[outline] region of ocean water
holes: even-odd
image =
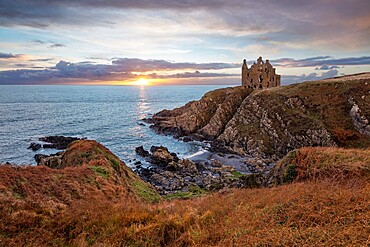
[[[27,148],[31,142],[37,142],[40,136],[57,135],[84,137],[96,140],[107,147],[131,167],[135,159],[139,159],[135,153],[134,148],[141,145],[148,149],[153,145],[165,145],[172,151],[178,153],[180,157],[191,155],[202,149],[198,143],[184,143],[168,136],[158,135],[147,126],[139,125],[140,120],[153,114],[163,109],[172,109],[180,106],[190,101],[200,99],[205,92],[224,86],[217,85],[197,86],[68,86],[55,85],[51,86],[0,86],[0,163],[8,162],[18,164],[36,164],[33,157],[37,153],[43,153],[48,154],[58,152],[54,149],[42,149],[36,152]]]

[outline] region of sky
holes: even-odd
[[[240,84],[241,61],[245,58],[250,66],[259,56],[269,60],[282,76],[282,84],[286,84],[370,71],[370,0],[312,0],[308,1],[292,0],[253,0],[120,0],[0,0],[0,84],[103,84],[116,85],[139,84]]]

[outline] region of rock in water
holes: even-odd
[[[29,149],[33,149],[31,150],[35,151],[39,150],[42,146],[41,144],[32,142],[28,148]]]
[[[138,146],[140,147],[136,147],[135,150],[135,151],[139,156],[144,157],[149,157],[150,155],[150,153],[146,150],[142,147],[144,146]]]
[[[68,145],[73,142],[75,141],[85,139],[83,138],[72,137],[58,136],[49,136],[45,137],[40,137],[39,140],[45,142],[50,143],[48,144],[43,144],[43,148],[48,148],[63,149],[67,149]]]

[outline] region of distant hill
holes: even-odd
[[[308,146],[370,147],[370,73],[365,73],[318,81],[314,81],[268,89],[252,91],[243,87],[238,87],[219,89],[206,93],[200,100],[191,102],[182,107],[171,110],[164,110],[154,115],[152,119],[154,123],[153,128],[160,133],[171,134],[179,137],[188,136],[193,139],[212,140],[214,148],[220,150],[226,150],[240,154],[248,154],[279,158],[296,148]]]

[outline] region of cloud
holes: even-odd
[[[53,58],[41,58],[39,59],[31,59],[28,61],[35,62],[46,62],[54,60]]]
[[[222,77],[226,77],[241,76],[238,74],[218,73],[213,73],[196,71],[194,72],[189,72],[173,74],[165,76],[161,76],[158,78],[205,78]]]
[[[308,67],[325,66],[322,68],[328,68],[330,69],[337,68],[339,67],[334,67],[332,66],[349,65],[370,65],[370,56],[355,57],[351,57],[343,58],[336,59],[330,56],[320,56],[318,57],[314,57],[297,60],[292,58],[286,58],[276,59],[271,61],[275,66],[288,67]],[[327,66],[329,67],[324,67]]]
[[[66,45],[59,43],[54,43],[56,44],[52,44],[48,47],[51,48],[55,48],[66,47]]]
[[[36,40],[32,40],[31,42],[37,44],[45,44],[48,42],[37,39],[34,39]]]
[[[336,76],[339,74],[338,70],[334,69],[328,71],[323,73],[320,75],[314,72],[307,75],[306,74],[298,75],[282,75],[282,79],[281,80],[283,85],[291,84],[299,82],[310,81],[318,80],[335,77]]]
[[[0,52],[0,59],[9,59],[18,58],[22,56],[21,54],[4,53]]]
[[[31,69],[22,69],[16,70],[0,71],[0,84],[36,84],[61,83],[76,82],[111,81],[119,81],[132,80],[141,76],[152,78],[160,78],[164,79],[173,78],[195,78],[236,76],[233,74],[202,72],[198,70],[219,70],[231,68],[239,68],[241,64],[225,63],[179,63],[162,60],[146,60],[134,58],[117,58],[112,61],[112,64],[94,64],[87,61],[77,63],[73,63],[65,61],[59,61],[55,66],[43,70]],[[185,70],[194,69],[198,71],[170,74],[157,74],[157,72]]]
[[[335,65],[331,66],[327,65],[323,65],[320,67],[316,67],[315,70],[329,70],[339,68],[341,67]]]
[[[30,41],[31,42],[38,45],[47,45],[48,48],[54,48],[65,47],[67,46],[61,43],[58,43],[50,41],[46,41],[38,39],[35,39]]]
[[[29,26],[40,29],[51,28],[62,25],[71,27],[89,27],[93,29],[104,27],[124,28],[133,32],[138,31],[132,20],[137,20],[141,27],[149,27],[153,22],[162,24],[156,30],[164,31],[175,22],[180,28],[176,28],[171,36],[187,33],[196,34],[202,37],[212,34],[217,34],[221,36],[249,36],[265,43],[276,44],[278,49],[288,45],[295,48],[299,45],[308,48],[317,47],[333,49],[340,47],[347,49],[369,51],[370,30],[370,17],[368,13],[370,6],[370,1],[362,0],[316,0],[306,1],[284,0],[278,1],[262,0],[258,1],[246,0],[159,0],[155,1],[139,0],[112,1],[90,0],[50,0],[39,0],[35,1],[21,0],[1,0],[0,5],[0,25],[8,27],[21,26]],[[149,32],[144,32],[143,36],[149,35],[154,31],[149,28]],[[145,16],[145,23],[141,23]]]
[[[172,62],[164,60],[146,60],[134,58],[120,58],[112,61],[112,64],[122,71],[131,71],[142,72],[158,70],[174,70],[179,69],[183,70],[185,69],[208,70],[215,70],[235,68],[239,68],[241,64],[235,63],[180,63]]]

